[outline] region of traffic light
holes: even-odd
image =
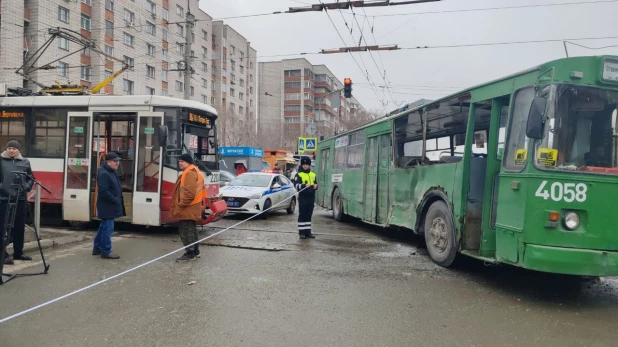
[[[344,94],[345,98],[351,98],[352,96],[352,80],[349,78],[345,78],[344,81]]]

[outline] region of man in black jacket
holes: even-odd
[[[12,140],[7,143],[6,150],[0,154],[0,229],[4,235],[5,229],[5,223],[8,207],[9,197],[17,198],[17,206],[14,224],[12,230],[13,247],[14,251],[13,260],[21,260],[30,261],[32,258],[23,254],[25,225],[25,221],[27,208],[27,193],[31,191],[34,183],[33,176],[29,160],[23,157],[20,152],[21,146],[17,140]],[[16,176],[15,171],[24,172],[29,176],[21,175],[22,189],[18,196],[18,190],[13,186]],[[4,264],[11,265],[14,263],[5,251]]]
[[[114,220],[127,214],[125,212],[121,185],[116,173],[120,163],[120,157],[114,152],[110,152],[105,155],[105,161],[97,172],[97,178],[98,192],[96,204],[97,208],[97,216],[101,220],[100,225],[94,240],[93,250],[92,255],[99,255],[104,259],[119,259],[119,256],[112,252],[112,247],[111,236],[114,231]]]
[[[301,160],[301,168],[294,178],[294,186],[299,192],[299,214],[298,223],[299,235],[301,239],[311,238],[315,238],[311,231],[311,222],[315,198],[315,192],[318,188],[316,174],[310,170],[311,160],[307,157],[303,157]]]

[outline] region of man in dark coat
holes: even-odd
[[[121,184],[116,174],[118,168],[120,163],[120,158],[115,152],[110,152],[105,155],[105,163],[98,169],[97,174],[98,195],[97,196],[97,215],[101,221],[100,225],[94,240],[93,255],[99,255],[105,259],[119,259],[119,256],[112,252],[112,247],[111,236],[114,230],[114,219],[125,215]]]
[[[9,198],[12,194],[14,200],[18,190],[13,186],[16,176],[15,171],[27,173],[21,177],[21,192],[17,198],[17,208],[12,233],[13,247],[14,251],[13,260],[23,260],[28,261],[33,259],[23,254],[25,223],[25,219],[28,206],[27,203],[27,193],[31,191],[34,183],[33,176],[29,160],[23,157],[20,152],[21,146],[17,140],[12,140],[7,143],[6,150],[0,154],[0,162],[1,166],[0,173],[0,234],[3,235],[5,231],[5,219],[8,207]],[[5,251],[4,264],[11,265],[14,263]]]

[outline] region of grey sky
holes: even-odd
[[[371,17],[388,14],[401,14],[483,8],[549,4],[580,3],[586,0],[445,0],[426,4],[376,8],[355,9],[356,17],[364,32],[368,45],[375,42],[363,15],[367,14],[374,29],[374,35],[380,45],[397,44],[401,47],[434,46],[553,39],[618,36],[615,30],[618,2],[593,3],[599,0],[588,0],[588,4],[485,11],[442,13],[415,15]],[[392,96],[382,88],[377,87],[375,94],[364,76],[365,65],[373,84],[384,85],[381,73],[368,52],[354,54],[362,70],[358,68],[350,54],[314,55],[305,56],[312,64],[326,64],[341,81],[345,76],[353,79],[355,96],[367,109],[394,110],[398,105],[422,98],[434,99],[446,95],[460,87],[466,87],[521,70],[549,60],[566,56],[561,42],[512,45],[395,51],[372,54],[380,69],[384,63],[388,80],[392,86]],[[273,55],[306,52],[317,52],[322,49],[337,48],[344,45],[324,11],[225,20],[228,24],[245,36],[257,50],[259,61],[281,60],[292,57],[264,57]],[[319,0],[200,0],[201,8],[215,18],[282,11],[290,7],[302,7],[304,3],[319,3]],[[360,31],[349,10],[342,15],[337,10],[328,12],[348,46],[358,45]],[[618,54],[618,46],[594,51],[569,44],[570,56],[587,55]],[[618,45],[617,39],[575,41],[590,47]],[[352,36],[346,29],[344,18],[350,26],[354,26]]]

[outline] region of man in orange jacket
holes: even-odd
[[[196,227],[196,222],[202,220],[202,206],[203,200],[206,196],[206,188],[204,178],[200,171],[193,163],[193,159],[190,154],[185,153],[180,156],[178,163],[182,173],[177,179],[173,195],[170,215],[170,219],[179,220],[179,232],[181,240],[185,246],[187,246],[198,241],[198,233]],[[176,259],[176,261],[189,261],[200,257],[199,244],[188,247],[186,247],[184,255]]]

